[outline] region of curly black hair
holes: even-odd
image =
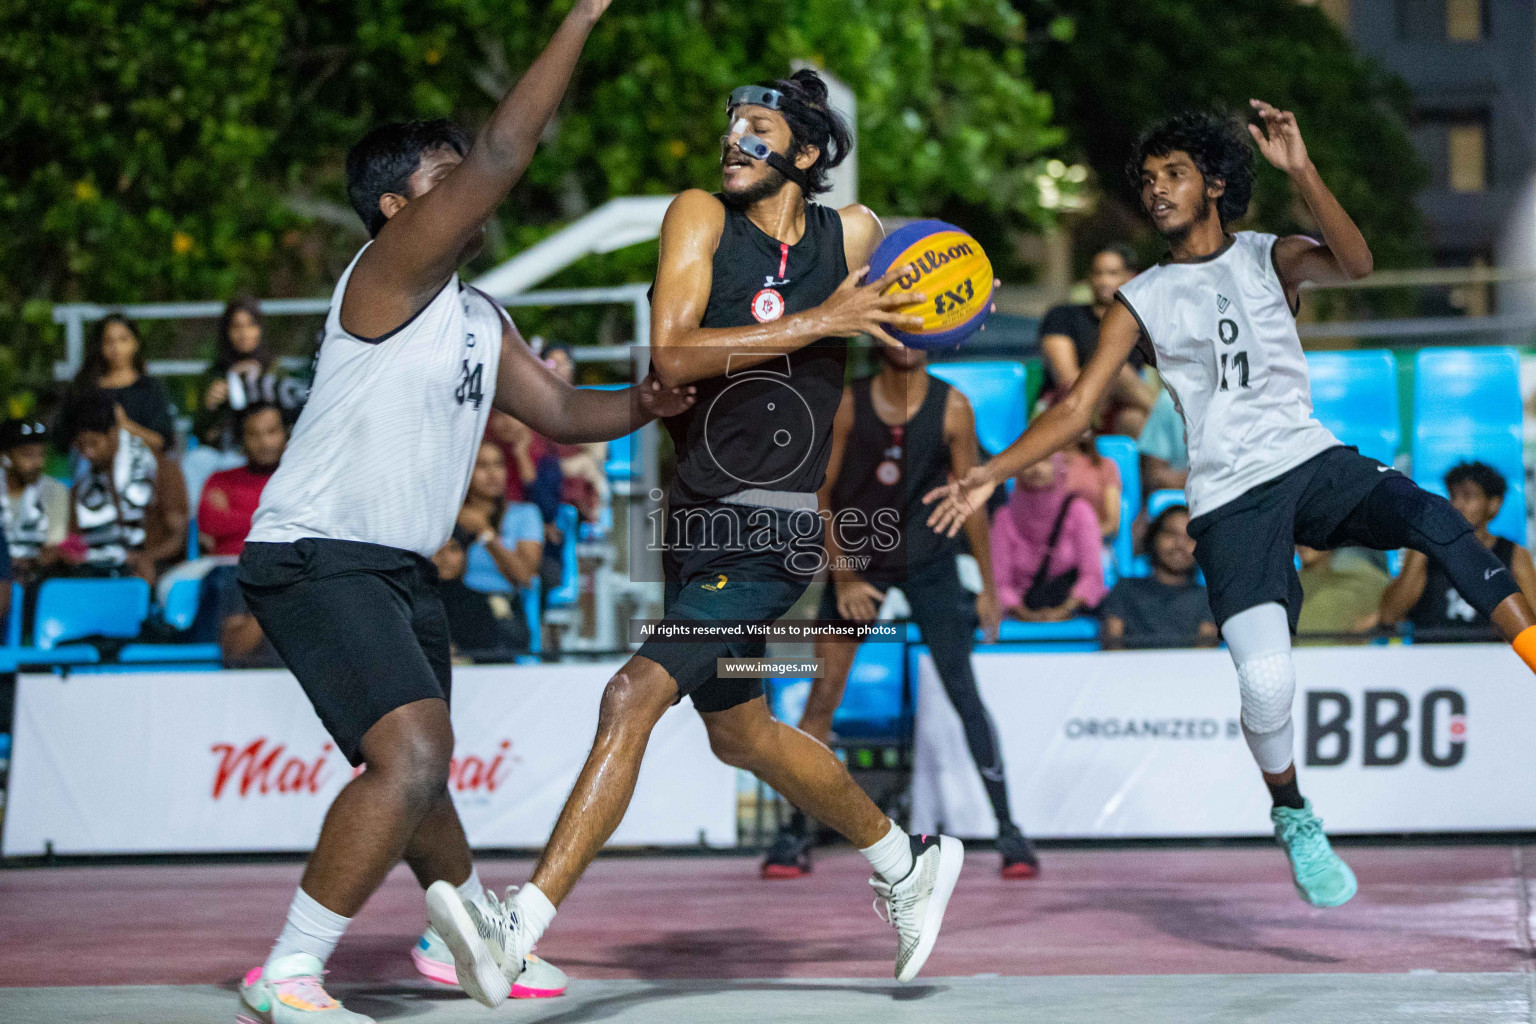
[[[1507,481],[1500,472],[1488,464],[1478,461],[1467,461],[1452,467],[1446,474],[1444,479],[1447,490],[1453,490],[1462,483],[1470,482],[1479,487],[1489,499],[1502,499],[1507,492]]]
[[[819,150],[819,157],[805,172],[811,195],[821,194],[831,190],[829,171],[844,161],[852,148],[852,134],[845,118],[828,105],[829,95],[827,84],[816,71],[807,68],[795,72],[790,78],[764,81],[757,84],[780,91],[786,100],[780,112],[790,128],[792,139],[792,156],[812,145]]]
[[[1211,111],[1186,111],[1169,116],[1144,131],[1135,145],[1125,170],[1133,189],[1139,193],[1145,160],[1150,156],[1165,156],[1176,151],[1186,152],[1207,182],[1218,180],[1225,184],[1225,191],[1217,201],[1218,215],[1223,225],[1236,221],[1246,213],[1251,198],[1253,181],[1253,156],[1251,142],[1244,123],[1233,115]]]

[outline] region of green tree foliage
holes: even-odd
[[[1287,0],[1163,0],[1015,0],[1032,26],[1051,30],[1031,33],[1029,57],[1032,74],[1055,98],[1057,115],[1109,194],[1140,210],[1122,169],[1138,131],[1165,114],[1185,107],[1222,108],[1245,113],[1253,96],[1295,111],[1315,163],[1371,242],[1379,267],[1413,265],[1425,257],[1423,230],[1413,199],[1428,178],[1404,127],[1412,98],[1405,85],[1354,52],[1340,30],[1318,8]],[[1272,231],[1303,227],[1285,178],[1262,160],[1251,211],[1253,222]]]
[[[61,0],[39,5],[6,4],[0,30],[0,204],[10,244],[0,251],[0,319],[27,324],[6,334],[30,342],[30,369],[42,369],[47,302],[79,297],[110,302],[225,296],[241,288],[267,294],[316,294],[362,237],[345,199],[340,165],[347,146],[371,125],[387,120],[450,116],[477,127],[547,40],[570,3],[495,0]],[[573,87],[541,152],[494,227],[485,263],[504,257],[610,197],[716,186],[724,98],[734,85],[786,74],[792,59],[810,60],[842,76],[859,95],[861,198],[882,213],[968,215],[985,241],[1000,241],[1005,230],[1048,220],[1034,183],[1042,157],[1065,138],[1051,123],[1052,101],[1025,74],[1025,21],[1007,0],[807,0],[749,4],[726,0],[618,0],[593,36]],[[566,278],[643,279],[653,269],[654,247],[637,247],[589,265]]]
[[[287,7],[285,3],[126,2],[122,0],[71,0],[53,3],[5,3],[0,18],[0,219],[7,242],[0,250],[0,337],[9,342],[0,358],[0,382],[14,372],[37,375],[52,356],[40,346],[16,344],[38,336],[52,301],[83,296],[110,301],[218,294],[259,283],[270,270],[278,234],[289,219],[275,202],[272,184],[259,178],[260,162],[276,135],[267,115],[276,89]]]

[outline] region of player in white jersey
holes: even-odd
[[[1238,670],[1243,732],[1271,793],[1276,838],[1287,851],[1297,889],[1314,906],[1338,906],[1355,895],[1356,879],[1332,848],[1296,781],[1292,717],[1295,677],[1289,646],[1303,599],[1292,557],[1296,543],[1323,550],[1346,545],[1420,550],[1442,565],[1465,597],[1494,621],[1528,665],[1536,668],[1536,617],[1500,562],[1477,541],[1467,521],[1443,499],[1422,490],[1401,474],[1344,446],[1313,418],[1307,370],[1294,320],[1298,287],[1305,281],[1334,282],[1367,276],[1374,262],[1365,240],[1310,161],[1294,115],[1254,99],[1258,126],[1210,114],[1180,114],[1144,134],[1127,168],[1153,224],[1172,246],[1167,260],[1123,286],[1102,322],[1098,348],[1070,391],[997,458],[927,497],[936,506],[929,523],[952,535],[1001,481],[1076,439],[1132,349],[1140,344],[1158,368],[1184,418],[1190,458],[1188,489],[1197,557],[1206,577],[1212,610]],[[1252,181],[1251,136],[1268,162],[1286,173],[1319,225],[1324,239],[1227,231],[1247,210]]]
[[[675,415],[692,405],[691,389],[665,388],[653,378],[624,392],[577,390],[543,367],[493,300],[460,282],[457,270],[478,251],[486,222],[528,165],[591,30],[609,0],[578,0],[543,53],[499,106],[473,143],[448,121],[383,126],[369,133],[347,156],[348,196],[372,237],[336,284],[311,395],[278,470],[265,489],[237,572],[246,601],[350,763],[368,768],[349,782],[331,806],[280,935],[264,967],[252,969],[241,984],[238,1020],[251,1024],[368,1024],[370,1019],[342,1008],[322,986],[323,965],[353,915],[403,857],[425,889],[432,926],[412,953],[419,969],[438,980],[454,980],[479,1001],[495,1007],[519,984],[521,995],[558,995],[565,987],[562,973],[534,958],[511,966],[492,956],[462,957],[470,936],[501,917],[499,900],[482,888],[447,786],[453,743],[449,714],[450,650],[446,619],[430,557],[449,539],[492,405],[554,440],[581,443],[622,437],[659,415]]]

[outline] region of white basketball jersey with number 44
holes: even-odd
[[[453,277],[410,321],[383,339],[368,342],[348,334],[339,323],[340,308],[356,257],[333,291],[310,395],[277,471],[265,486],[248,541],[287,542],[308,538],[361,541],[407,550],[429,558],[447,541],[464,499],[494,396],[505,312],[487,296]]]
[[[1221,251],[1196,262],[1165,262],[1142,273],[1120,288],[1119,299],[1132,311],[1155,351],[1157,369],[1184,419],[1190,470],[1186,491],[1192,516],[1203,515],[1341,442],[1314,418],[1306,363],[1291,310],[1273,260],[1275,235],[1239,231]]]

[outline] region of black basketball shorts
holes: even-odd
[[[362,764],[361,740],[371,727],[396,708],[427,698],[449,699],[451,677],[451,647],[446,615],[436,588],[438,577],[433,563],[410,551],[360,542],[306,539],[290,543],[246,543],[239,563],[238,578],[249,609],[310,700],[328,732],[352,765]]]
[[[1204,573],[1213,616],[1218,627],[1234,615],[1263,603],[1275,602],[1286,606],[1293,634],[1296,630],[1302,603],[1302,587],[1294,564],[1296,544],[1326,551],[1347,544],[1378,547],[1371,539],[1340,528],[1371,491],[1388,477],[1401,475],[1394,469],[1360,454],[1354,447],[1337,446],[1324,451],[1296,467],[1191,520],[1187,530],[1196,543],[1196,559]]]
[[[668,518],[668,544],[664,553],[664,623],[696,621],[727,623],[770,622],[783,616],[804,594],[823,559],[821,519],[813,510],[794,511],[719,503],[671,509]],[[699,712],[724,711],[762,696],[765,691],[761,678],[717,678],[717,658],[764,658],[767,641],[747,638],[701,641],[648,639],[636,653],[661,665],[677,683],[680,698],[690,696]]]

